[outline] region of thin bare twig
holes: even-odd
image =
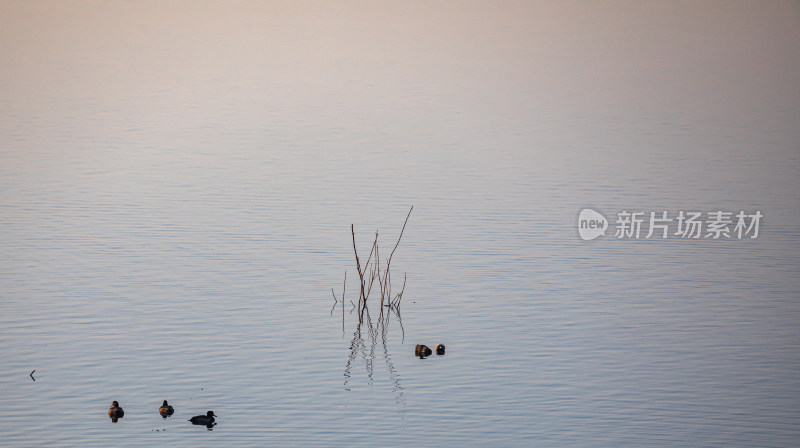
[[[405,220],[396,244],[391,252],[386,264],[386,268],[384,274],[384,278],[383,285],[388,285],[389,279],[390,266],[393,255],[398,247],[406,226],[411,213],[413,210],[413,205],[412,205]],[[390,296],[392,291],[390,289],[385,293]],[[383,307],[383,296],[381,304]]]
[[[345,271],[344,276],[343,288],[342,295],[342,322],[343,334],[344,336],[345,328],[345,321],[344,304],[345,298],[346,284],[346,279],[347,271]]]
[[[395,297],[394,303],[391,305],[395,306],[399,306],[399,304],[402,299],[404,291],[406,284],[407,277],[407,273],[404,273],[404,279],[403,286],[400,293],[398,293]]]
[[[365,272],[367,267],[368,267],[374,251],[375,251],[378,239],[378,231],[376,230],[375,238],[370,253],[369,252],[367,261],[364,266],[365,266]]]
[[[357,250],[356,245],[354,230],[354,226],[355,225],[351,224],[351,230],[353,242],[353,246],[356,260],[358,273],[360,278],[361,290],[361,297],[365,296],[364,295],[364,281],[359,258]]]
[[[379,270],[377,261],[379,256],[378,251],[378,232],[376,231],[375,237],[368,261],[372,258],[373,253],[375,254],[376,260],[372,262],[373,264],[370,270],[369,282],[365,296],[364,301],[368,298],[370,293],[376,277],[380,278],[379,277]],[[365,271],[366,271],[370,264],[365,265]]]
[[[402,237],[409,218],[412,211],[413,211],[413,207],[412,205],[407,216],[405,220],[396,244],[391,253],[387,262],[387,269],[389,265],[390,265],[392,257],[398,246]]]

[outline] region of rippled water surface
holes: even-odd
[[[0,418],[3,446],[463,446],[796,446],[800,437],[800,231],[800,132],[800,12],[795,3],[752,3],[340,2],[3,2],[0,7]],[[762,211],[764,216],[757,239],[615,239],[613,222],[622,210]],[[363,261],[377,229],[385,261],[413,204],[413,211],[392,263],[395,293],[408,275],[399,313],[383,310],[373,295],[360,325],[351,223]],[[605,237],[583,242],[575,229],[578,212],[590,206],[613,221]],[[446,344],[447,355],[418,359],[412,354],[417,344]],[[220,417],[212,431],[185,421],[210,409]],[[112,400],[119,401],[127,415],[113,424],[105,413]],[[156,411],[165,398],[177,411],[165,420]]]

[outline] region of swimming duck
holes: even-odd
[[[213,411],[208,411],[206,415],[199,415],[192,417],[189,421],[197,425],[210,425],[214,423],[216,416]]]
[[[162,405],[159,409],[159,412],[163,418],[167,418],[169,416],[173,415],[174,411],[174,409],[172,406],[168,404],[167,400],[164,400]]]
[[[432,352],[430,348],[424,345],[416,345],[415,350],[415,356],[417,356],[421,358],[424,358],[431,355]]]
[[[111,406],[108,411],[108,415],[113,419],[122,418],[124,415],[124,410],[120,407],[118,402],[117,401],[113,401]]]

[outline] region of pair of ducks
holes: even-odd
[[[216,416],[213,411],[208,411],[206,415],[199,415],[192,417],[189,421],[197,425],[204,425],[208,426],[214,424]],[[113,422],[116,422],[118,418],[122,418],[124,415],[124,411],[117,401],[113,401],[111,406],[108,411],[108,415],[111,417]],[[164,419],[174,414],[174,408],[170,405],[169,405],[167,400],[164,400],[162,405],[159,409],[159,412]]]
[[[415,348],[415,356],[421,357],[421,359],[431,355],[433,351],[425,345],[421,345],[417,344]],[[444,344],[439,344],[435,346],[436,354],[441,356],[445,354],[445,348]]]

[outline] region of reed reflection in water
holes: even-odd
[[[368,384],[373,385],[375,364],[376,354],[379,339],[386,368],[393,386],[392,390],[397,404],[403,406],[405,405],[404,391],[399,374],[392,360],[388,347],[388,335],[392,316],[394,314],[404,340],[404,331],[402,325],[402,319],[399,307],[389,306],[383,307],[377,319],[373,322],[368,306],[362,306],[350,345],[350,351],[344,372],[344,386],[346,391],[351,391],[350,382],[353,368],[359,357],[363,360],[368,379]],[[341,305],[343,309],[345,305],[342,301]],[[355,306],[350,310],[355,312]]]

